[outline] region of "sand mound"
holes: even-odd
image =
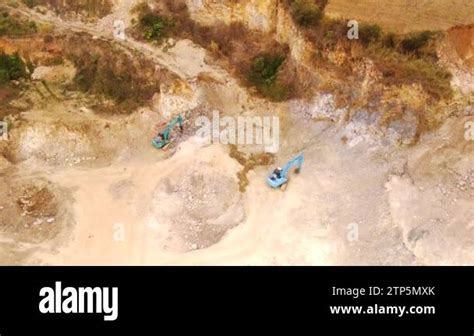
[[[197,167],[187,168],[179,170],[167,178],[164,182],[159,184],[154,193],[153,209],[160,214],[161,222],[167,223],[178,236],[185,241],[187,246],[191,249],[199,249],[208,247],[220,241],[227,231],[242,222],[245,216],[242,199],[238,189],[238,183],[234,178],[220,172],[205,163]]]
[[[4,237],[14,237],[18,242],[39,243],[47,241],[57,236],[68,223],[67,217],[69,200],[65,190],[45,179],[41,178],[17,180],[12,180],[0,179],[0,230]]]

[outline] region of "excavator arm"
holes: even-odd
[[[288,178],[288,175],[290,171],[294,166],[298,172],[301,168],[304,161],[304,157],[302,154],[289,161],[282,169],[282,176],[285,176],[283,177]]]
[[[152,140],[152,144],[155,148],[159,149],[163,149],[165,147],[170,143],[170,135],[175,126],[179,125],[181,129],[183,126],[184,121],[182,117],[180,116],[179,116],[175,118],[169,123],[164,131],[159,134],[161,135],[157,137]]]
[[[287,163],[281,170],[279,177],[272,173],[267,179],[267,184],[274,189],[286,186],[289,180],[289,173],[294,167],[298,173],[301,168],[304,161],[304,156],[305,155],[301,154],[296,157]]]

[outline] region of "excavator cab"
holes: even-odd
[[[179,126],[182,132],[183,128],[183,117],[179,116],[175,118],[169,123],[164,131],[159,133],[157,137],[156,137],[152,140],[152,144],[155,148],[160,149],[164,149],[171,143],[170,138],[170,136],[171,132],[176,125],[180,125]]]
[[[158,149],[162,149],[166,147],[170,142],[169,140],[169,136],[167,137],[166,138],[165,133],[161,133],[156,137],[152,140],[152,142],[153,146]]]
[[[271,187],[275,189],[279,188],[286,189],[287,184],[289,180],[288,176],[293,167],[298,174],[301,169],[302,165],[304,161],[304,157],[302,153],[296,157],[290,161],[282,168],[278,168],[273,171],[267,179],[267,184]]]

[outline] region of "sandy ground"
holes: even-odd
[[[72,210],[73,228],[57,238],[36,248],[28,260],[28,264],[119,265],[139,264],[224,265],[338,265],[371,264],[375,265],[466,264],[474,262],[471,246],[473,242],[473,187],[471,179],[460,189],[458,179],[448,171],[441,173],[438,165],[426,162],[426,156],[440,160],[445,154],[433,152],[432,148],[449,148],[453,153],[449,159],[462,177],[472,178],[473,158],[454,151],[452,137],[434,146],[429,139],[414,150],[395,152],[389,149],[362,142],[352,147],[339,141],[342,130],[317,124],[310,131],[320,135],[304,148],[306,160],[302,174],[292,176],[287,192],[270,189],[264,182],[269,168],[260,168],[249,174],[250,186],[245,194],[238,193],[236,174],[240,165],[229,157],[227,147],[220,145],[204,145],[200,139],[194,137],[180,144],[175,155],[165,160],[134,159],[125,163],[95,169],[74,167],[56,171],[48,176],[53,183],[71,192],[74,200]],[[280,154],[287,157],[300,144],[296,136],[295,142]],[[436,179],[429,179],[429,171],[435,173]],[[197,176],[197,183],[188,183]]]
[[[213,177],[223,184],[225,178],[232,178],[238,170],[238,164],[229,157],[224,147],[217,145],[203,147],[195,137],[184,144],[173,158],[164,161],[148,164],[135,162],[123,167],[108,167],[92,171],[86,170],[69,169],[51,177],[54,182],[73,191],[75,227],[65,246],[56,253],[45,252],[34,254],[39,263],[56,264],[270,264],[335,264],[342,256],[347,233],[343,226],[340,233],[332,225],[343,222],[341,216],[347,216],[347,225],[357,219],[368,220],[362,212],[356,217],[353,208],[336,215],[338,205],[351,196],[335,190],[341,187],[330,161],[340,159],[325,157],[325,164],[310,156],[304,173],[292,179],[292,184],[285,193],[268,188],[263,180],[267,172],[263,169],[252,174],[252,183],[242,202],[244,215],[231,210],[228,218],[216,226],[226,225],[237,217],[238,227],[231,229],[218,244],[202,250],[194,246],[198,251],[183,253],[189,246],[189,237],[177,230],[176,223],[183,214],[183,201],[169,196],[167,200],[162,199],[165,195],[155,191],[169,179],[174,180],[184,178],[189,171],[195,169],[209,175],[215,169]],[[220,202],[225,202],[228,191],[238,196],[238,190],[221,191],[218,202],[214,202],[212,207],[218,207]],[[200,189],[194,191],[195,197],[201,193]],[[205,233],[201,233],[201,239],[206,240]],[[157,208],[156,197],[160,197]],[[173,211],[176,206],[181,212]],[[235,187],[237,182],[234,176]]]

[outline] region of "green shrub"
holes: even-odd
[[[267,55],[262,55],[255,58],[252,63],[251,70],[249,75],[249,79],[252,84],[256,85],[273,83],[277,76],[279,68],[284,63],[285,57],[281,55],[273,55],[265,54]]]
[[[361,24],[359,28],[359,38],[361,42],[365,45],[368,45],[372,43],[377,42],[380,38],[382,31],[382,29],[376,24]]]
[[[266,54],[257,57],[253,60],[248,77],[249,82],[256,87],[259,92],[264,96],[272,100],[279,101],[286,99],[289,93],[289,89],[284,85],[278,82],[277,78],[280,68],[285,60],[285,56],[277,54],[277,55]]]
[[[144,39],[151,40],[160,41],[164,38],[168,36],[170,32],[175,25],[173,20],[164,16],[158,15],[151,13],[147,13],[140,17],[139,22],[139,26],[144,32]]]
[[[7,55],[3,53],[0,53],[0,83],[4,83],[13,80],[17,80],[21,78],[26,76],[26,68],[24,63],[18,54],[12,55]]]
[[[395,33],[388,33],[383,37],[382,44],[383,47],[391,49],[395,49],[396,48],[398,43],[397,41],[397,37]]]
[[[426,46],[433,36],[433,33],[428,31],[424,31],[416,34],[412,34],[402,40],[400,45],[401,49],[402,52],[407,53],[416,53],[420,52],[421,49]]]
[[[315,25],[319,23],[323,16],[322,12],[314,0],[290,0],[290,6],[292,15],[295,21],[300,25],[304,27]]]

